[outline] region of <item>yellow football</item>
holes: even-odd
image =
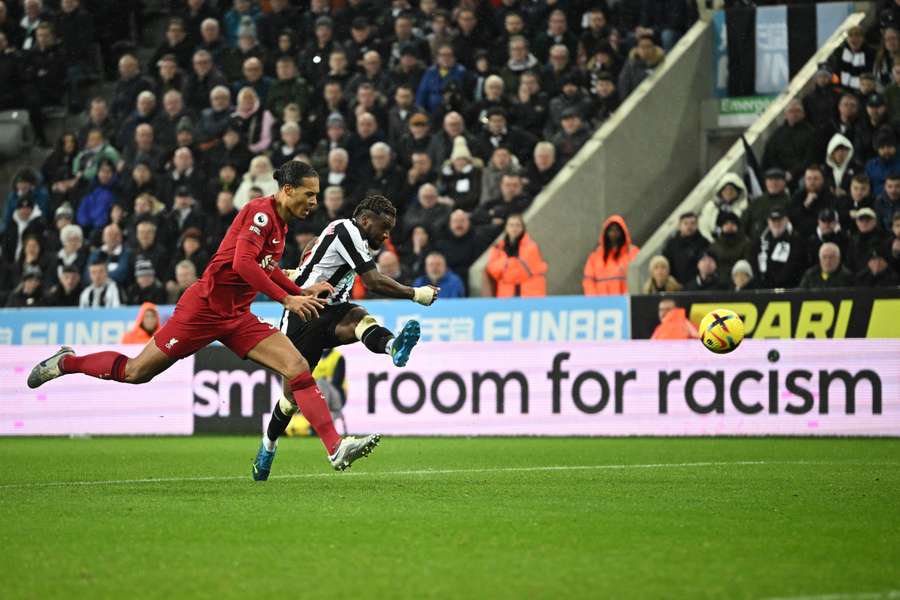
[[[744,325],[739,316],[733,311],[725,309],[717,309],[708,313],[701,321],[699,326],[700,340],[707,349],[713,352],[721,354],[729,353],[736,349],[743,339],[744,335]]]

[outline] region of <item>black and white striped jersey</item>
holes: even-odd
[[[303,289],[319,282],[326,281],[334,287],[334,293],[329,296],[327,304],[335,304],[345,302],[349,299],[356,276],[375,268],[375,264],[368,244],[360,230],[352,219],[340,219],[330,223],[320,235],[310,254],[302,263],[295,283]]]

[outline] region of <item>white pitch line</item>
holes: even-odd
[[[831,461],[747,461],[729,461],[677,463],[625,464],[590,465],[560,465],[525,467],[501,467],[466,469],[437,469],[382,471],[354,471],[337,474],[332,472],[274,475],[269,479],[283,479],[287,480],[329,477],[343,477],[418,476],[463,474],[496,473],[543,472],[603,470],[657,469],[697,468],[727,466],[778,465],[857,465],[861,463]],[[207,476],[75,481],[34,482],[7,484],[0,485],[0,490],[7,489],[53,487],[65,487],[159,483],[204,482],[212,482],[238,480],[250,480],[247,475],[233,476]],[[896,466],[900,463],[864,463],[870,465]]]

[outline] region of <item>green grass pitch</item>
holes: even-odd
[[[188,438],[0,439],[0,596],[4,598],[238,598],[836,598],[900,597],[900,440],[810,439],[385,439],[374,455],[344,474],[331,472],[317,439],[283,439],[270,482],[252,483],[248,466],[259,442],[253,437],[198,437]]]

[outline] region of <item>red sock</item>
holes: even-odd
[[[309,371],[306,371],[289,382],[293,397],[302,414],[309,422],[319,436],[329,455],[334,453],[341,440],[340,436],[336,431],[331,414],[326,402]]]
[[[61,370],[65,373],[80,373],[102,379],[110,379],[120,382],[125,382],[125,366],[129,358],[117,352],[107,351],[81,356],[66,355],[60,362]]]

